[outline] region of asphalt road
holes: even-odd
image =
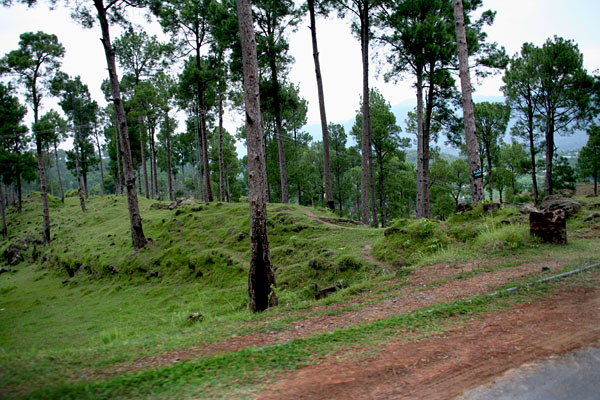
[[[593,400],[600,400],[600,348],[586,348],[576,350],[563,356],[557,356],[525,364],[518,368],[511,370],[490,384],[467,391],[463,397],[459,397],[454,400]]]

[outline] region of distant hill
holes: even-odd
[[[573,135],[567,136],[557,135],[555,139],[556,145],[559,151],[571,151],[581,149],[587,142],[587,135],[585,131],[576,131]],[[405,133],[405,122],[408,112],[414,110],[416,104],[416,100],[409,100],[392,106],[392,111],[396,117],[397,123],[402,129],[401,137],[409,137],[412,141],[411,149],[416,149],[416,144],[414,136]],[[303,127],[303,130],[311,135],[315,141],[322,141],[321,124],[311,124]],[[455,155],[459,154],[458,149],[445,145],[445,137],[441,137],[435,145],[439,147],[443,153]],[[475,94],[474,99],[475,103],[484,101],[497,102],[503,102],[504,98],[500,96],[476,96]],[[348,135],[354,123],[354,119],[343,121],[338,121],[334,122],[344,126],[345,130]],[[348,138],[348,145],[356,144],[350,136]],[[508,132],[504,140],[510,142],[512,139]],[[510,120],[509,129],[514,124],[514,120]]]

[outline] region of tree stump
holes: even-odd
[[[544,210],[540,212],[530,212],[530,233],[535,236],[541,238],[543,242],[557,244],[567,244],[566,223],[566,215],[565,211],[561,209],[555,210]]]

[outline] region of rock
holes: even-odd
[[[386,229],[385,228],[384,235],[386,237],[396,233],[400,232],[400,229],[395,227],[390,227]]]
[[[14,245],[10,244],[6,249],[3,254],[6,261],[7,261],[8,265],[15,265],[23,261],[24,261],[24,259],[21,253],[18,248]]]
[[[483,208],[485,212],[490,213],[496,211],[498,211],[500,208],[500,204],[498,203],[484,203]]]
[[[332,293],[333,293],[341,289],[346,288],[348,287],[348,283],[344,281],[341,282],[318,291],[315,297],[318,299],[326,297]]]
[[[164,203],[160,202],[155,202],[149,207],[152,209],[169,209],[169,204]]]
[[[193,312],[188,316],[187,320],[188,322],[193,323],[199,322],[203,320],[204,318],[203,314],[200,312]]]
[[[591,221],[596,219],[600,219],[600,212],[595,212],[589,215],[585,218],[584,217],[584,222],[586,222]]]
[[[178,204],[176,201],[171,203],[170,203],[167,208],[170,210],[172,210],[176,208],[177,208]]]
[[[555,210],[544,210],[541,212],[532,212],[530,215],[530,233],[535,236],[541,238],[543,242],[557,244],[567,244],[566,221],[566,212],[560,208]]]
[[[197,203],[192,199],[184,199],[179,202],[178,200],[178,206],[194,205]]]
[[[559,194],[563,196],[564,197],[569,197],[569,198],[574,196],[575,195],[575,191],[572,189],[567,188],[559,190]]]
[[[581,207],[581,203],[575,200],[566,198],[560,195],[552,195],[545,198],[541,204],[541,208],[544,209],[555,210],[560,209],[564,210],[567,218],[572,215],[576,213]]]
[[[533,203],[523,203],[517,205],[517,209],[523,214],[528,214],[528,215],[533,212],[537,212],[539,211],[535,206]]]
[[[471,203],[461,203],[457,205],[454,212],[456,213],[460,213],[467,212],[473,210],[473,204]]]
[[[247,233],[243,232],[238,235],[237,240],[239,242],[245,239],[248,235]]]
[[[600,202],[596,202],[598,203],[590,203],[586,205],[586,208],[591,210],[594,209],[599,209],[600,207]]]
[[[0,274],[7,272],[11,272],[12,270],[9,268],[0,267]]]

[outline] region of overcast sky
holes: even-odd
[[[505,47],[510,56],[519,51],[523,42],[531,42],[539,46],[548,38],[557,35],[576,42],[584,56],[584,63],[589,73],[600,69],[600,0],[484,0],[484,9],[497,10],[497,16],[494,25],[486,29],[490,39]],[[61,7],[49,12],[45,1],[30,9],[17,4],[10,8],[0,8],[0,56],[17,48],[20,34],[27,31],[42,31],[55,34],[66,49],[62,70],[73,76],[80,75],[83,82],[89,86],[93,98],[101,104],[105,104],[99,86],[107,76],[105,59],[101,44],[99,26],[85,30],[70,19],[68,10]],[[319,18],[317,22],[319,46],[325,91],[326,106],[329,122],[341,122],[354,118],[359,102],[361,90],[361,63],[359,43],[351,35],[348,21]],[[295,58],[289,77],[292,82],[300,85],[300,95],[309,101],[308,124],[315,124],[319,122],[318,106],[308,22],[304,21],[290,38],[290,53]],[[415,98],[411,77],[398,84],[386,84],[378,72],[377,64],[373,63],[371,69],[371,86],[377,87],[392,106]],[[485,79],[477,88],[477,95],[500,96],[501,76]],[[226,123],[228,129],[232,134],[243,119],[231,116]],[[143,12],[137,10],[132,17],[134,23],[146,24]],[[57,105],[47,98],[44,103],[46,110]],[[113,40],[121,33],[118,27],[112,27]],[[149,30],[160,35],[160,28],[155,23]]]

